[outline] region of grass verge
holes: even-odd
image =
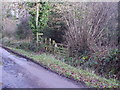
[[[56,59],[55,58],[54,56],[46,54],[46,53],[40,55],[36,55],[38,54],[32,52],[28,52],[24,50],[12,48],[8,48],[15,51],[20,54],[22,54],[30,58],[44,66],[48,67],[51,70],[58,73],[59,74],[63,75],[70,78],[73,78],[74,80],[81,81],[85,82],[86,85],[90,87],[103,88],[120,88],[120,81],[115,80],[111,79],[108,79],[98,76],[97,75],[81,69],[78,69],[69,65],[68,65],[61,61]]]

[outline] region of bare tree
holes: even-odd
[[[8,36],[8,34],[11,36],[13,36],[13,32],[14,34],[18,28],[17,29],[18,26],[16,25],[22,24],[20,23],[26,20],[27,20],[26,23],[28,21],[29,15],[27,10],[27,6],[25,5],[28,3],[22,2],[2,2],[2,21],[3,31],[2,29],[3,36],[6,35],[4,36]]]
[[[116,47],[115,44],[117,40],[116,35],[116,30],[115,32],[117,25],[117,19],[116,21],[117,15],[117,3],[109,3],[105,2],[97,3],[92,3],[88,2],[90,3],[67,3],[67,5],[62,5],[64,6],[62,10],[64,10],[64,20],[66,21],[68,28],[67,32],[66,30],[66,35],[65,37],[70,49],[71,53],[77,54],[78,53],[84,53],[84,51],[88,51],[88,50],[93,52],[97,52],[109,49],[110,48]]]

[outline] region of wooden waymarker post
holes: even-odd
[[[39,41],[39,36],[42,36],[44,34],[42,33],[38,33],[37,31],[37,44]]]

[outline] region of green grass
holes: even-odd
[[[28,52],[24,50],[12,48],[9,48],[19,53],[31,58],[36,61],[42,65],[46,66],[47,67],[53,71],[58,73],[61,74],[65,75],[66,77],[70,77],[76,79],[74,80],[83,81],[85,82],[87,86],[101,88],[119,88],[120,86],[120,81],[109,79],[108,79],[98,76],[97,75],[81,69],[78,69],[67,64],[66,64],[63,62],[59,60],[55,59],[55,57],[51,55],[45,53],[40,55],[36,54],[32,52]]]

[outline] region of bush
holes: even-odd
[[[29,45],[28,49],[35,52],[45,52],[45,48],[44,44],[40,44],[40,42],[37,46],[36,42],[31,42]]]
[[[11,46],[12,42],[11,44],[12,38],[5,37],[0,39],[0,43],[2,43],[2,45],[7,46]]]
[[[27,51],[40,52],[44,52],[45,51],[44,46],[43,44],[38,44],[37,46],[36,42],[16,42],[18,43],[13,43],[9,46],[19,49],[23,49]]]
[[[95,71],[95,73],[104,77],[109,78],[115,78],[119,80],[120,79],[119,75],[120,77],[120,71],[119,73],[120,68],[120,64],[119,60],[120,58],[119,53],[120,55],[120,50],[116,49],[114,49],[107,52],[103,52],[105,53],[102,52],[98,52],[93,54],[85,54],[78,57],[68,57],[64,58],[64,62],[72,66],[76,67],[80,67],[86,70],[86,69],[90,69]]]
[[[28,22],[28,20],[26,19],[24,20],[22,20],[20,24],[17,25],[17,29],[15,33],[17,39],[24,39],[30,36],[31,34],[30,28]]]
[[[82,67],[84,68],[88,67],[86,68],[91,68],[95,70],[95,72],[99,74],[108,78],[112,78],[113,77],[119,79],[120,78],[118,74],[119,74],[120,64],[119,60],[120,56],[119,57],[120,51],[117,49],[113,49],[115,50],[111,50],[107,53],[109,54],[107,54],[102,57],[100,57],[96,54],[90,57],[87,62],[83,63]]]

